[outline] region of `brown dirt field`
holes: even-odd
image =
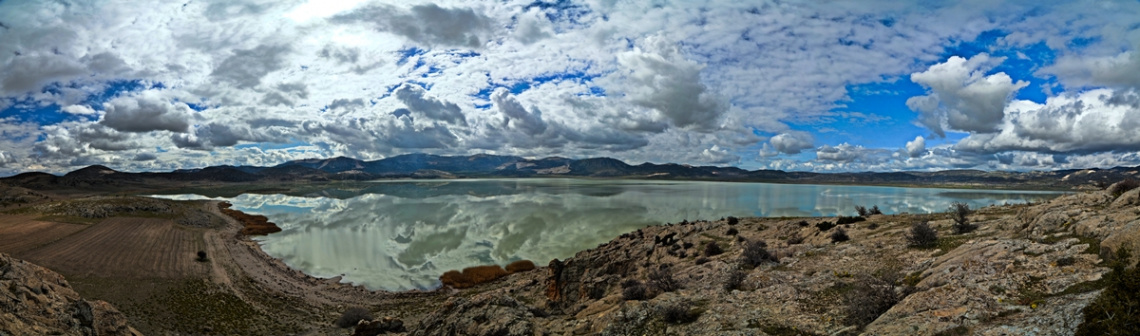
[[[149,218],[116,217],[105,220],[93,225],[81,234],[72,235],[47,245],[19,254],[25,259],[60,272],[67,276],[92,276],[126,278],[168,278],[207,277],[210,271],[208,264],[195,261],[197,251],[204,249],[203,230],[178,226],[170,220]]]
[[[18,256],[23,252],[39,247],[88,228],[88,225],[68,224],[34,220],[36,216],[22,215],[0,215],[0,252]]]

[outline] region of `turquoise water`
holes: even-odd
[[[355,189],[330,189],[304,196],[244,194],[228,199],[239,211],[266,215],[284,231],[259,238],[263,249],[292,267],[318,277],[343,276],[343,280],[375,289],[400,290],[438,287],[437,277],[445,271],[483,264],[504,264],[526,258],[542,265],[555,258],[563,259],[641,227],[685,220],[718,219],[727,216],[758,216],[765,217],[854,215],[854,205],[878,205],[886,214],[944,212],[952,202],[967,202],[973,207],[1043,201],[1060,195],[1049,192],[958,190],[946,189],[746,183],[560,179],[495,179],[487,180],[439,180],[364,182]],[[205,198],[197,195],[167,195],[158,197],[181,199]]]

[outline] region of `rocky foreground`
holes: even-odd
[[[862,222],[828,228],[835,218],[795,219],[735,219],[689,222],[643,229],[532,272],[513,275],[494,283],[459,292],[410,328],[412,335],[576,335],[589,334],[618,335],[1072,335],[1082,322],[1082,310],[1100,294],[1108,268],[1105,258],[1124,246],[1136,252],[1140,246],[1140,211],[1136,189],[1119,196],[1104,191],[1070,195],[1039,205],[986,207],[968,217],[977,230],[955,235],[947,215],[875,215]],[[940,237],[931,248],[908,247],[906,237],[913,222],[928,221]],[[378,305],[378,314],[393,313]],[[843,230],[848,239],[835,238]]]
[[[0,254],[0,335],[141,335],[127,325],[126,317],[105,301],[89,301],[80,297],[60,275],[45,268]]]
[[[986,207],[966,216],[974,230],[958,230],[948,214],[872,215],[862,221],[852,218],[732,218],[647,227],[563,260],[550,261],[547,266],[499,272],[489,282],[411,294],[369,292],[360,288],[328,285],[282,286],[287,271],[273,272],[277,264],[220,249],[209,252],[225,281],[214,280],[250,303],[250,313],[273,317],[247,320],[247,324],[293,322],[304,324],[287,328],[303,334],[406,335],[1049,335],[1073,335],[1084,321],[1084,311],[1112,282],[1117,250],[1140,251],[1140,188],[1120,194],[1104,191],[1067,195],[1043,204]],[[0,334],[128,335],[134,332],[121,314],[104,302],[82,300],[57,273],[0,255]],[[908,241],[914,223],[927,222],[939,237],[916,247]],[[216,236],[240,237],[241,224],[229,219]],[[249,325],[240,329],[257,335],[278,326]],[[220,330],[204,328],[165,334],[213,334]],[[288,309],[257,300],[288,300]]]

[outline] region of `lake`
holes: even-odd
[[[362,182],[351,188],[328,189],[303,196],[245,194],[225,199],[243,212],[266,215],[284,231],[258,238],[263,250],[294,268],[317,277],[343,276],[343,280],[373,289],[398,290],[437,288],[439,275],[449,270],[484,264],[504,264],[526,258],[541,266],[555,258],[563,259],[639,228],[684,220],[717,219],[728,216],[790,217],[854,215],[854,205],[877,206],[886,214],[944,212],[952,202],[965,202],[974,207],[1044,201],[1061,195],[1054,192],[966,190],[950,189],[714,182],[568,179],[474,179],[470,180],[409,180]],[[169,199],[202,199],[207,197],[196,195],[158,195]]]

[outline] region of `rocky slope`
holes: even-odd
[[[521,273],[470,289],[456,290],[442,306],[408,327],[411,335],[838,335],[1072,335],[1083,319],[1081,312],[1103,289],[1101,278],[1109,271],[1105,257],[1122,247],[1140,248],[1139,188],[1117,197],[1104,191],[1068,195],[1040,205],[987,207],[968,217],[979,229],[965,234],[953,234],[947,215],[872,215],[867,221],[827,228],[834,219],[748,219],[693,222],[646,228],[534,271]],[[941,237],[932,248],[907,247],[906,236],[913,222],[928,221]],[[850,239],[842,242],[831,237],[842,229]],[[379,306],[378,316],[396,314]],[[721,253],[707,246],[715,242]]]
[[[0,254],[0,335],[139,335],[127,323],[127,318],[105,301],[89,301],[81,298],[60,275],[45,268],[12,258],[5,254]]]

